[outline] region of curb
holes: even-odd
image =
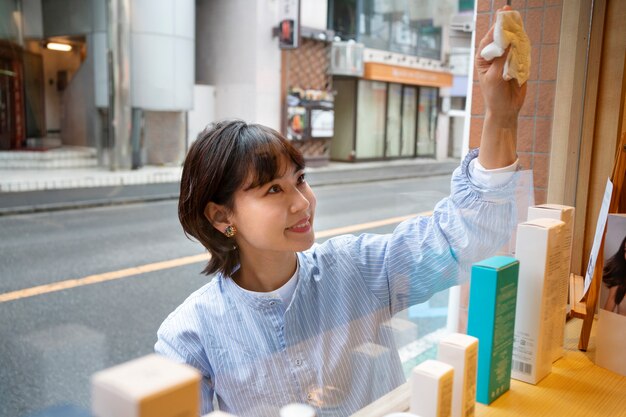
[[[4,195],[21,196],[28,195],[33,200],[39,200],[43,202],[20,203],[0,208],[0,217],[5,216],[90,208],[96,207],[154,202],[178,199],[179,193],[172,188],[178,188],[179,180],[157,184],[137,184],[117,185],[113,187],[126,196],[118,196],[104,197],[111,191],[112,187],[97,187],[61,189],[21,192],[10,192]],[[458,167],[459,162],[453,160],[441,162],[427,162],[412,164],[398,164],[383,166],[378,165],[364,166],[349,166],[332,170],[311,168],[306,170],[307,180],[311,186],[316,187],[413,178],[444,175],[450,175],[454,169]],[[65,201],[44,202],[47,200],[58,200],[59,193],[67,192]],[[150,187],[158,187],[162,189],[150,192]]]

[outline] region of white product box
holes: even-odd
[[[92,395],[92,412],[95,417],[197,417],[200,413],[200,383],[201,375],[197,370],[189,366],[177,363],[160,355],[152,354],[96,373],[91,377]]]
[[[561,253],[565,236],[565,223],[559,220],[543,218],[520,223],[517,229],[516,256],[520,263],[514,336],[512,368],[511,377],[534,385],[551,372],[552,358],[553,323],[556,315],[562,315],[560,286],[564,268],[569,269],[569,265],[564,264],[565,258]]]
[[[458,333],[453,333],[445,337],[440,341],[438,349],[438,360],[451,365],[454,369],[454,378],[452,400],[452,417],[473,417],[475,414],[476,392],[477,365],[478,349],[478,339],[472,336]]]
[[[410,413],[416,414],[423,417],[451,417],[451,409],[452,391],[454,375],[454,370],[452,366],[436,360],[426,360],[412,370],[410,385],[411,383]]]
[[[574,227],[575,211],[574,207],[554,204],[544,204],[531,207],[528,210],[528,220],[533,220],[541,218],[551,218],[565,222],[565,237],[562,241],[561,255],[567,259],[562,260],[567,267],[562,270],[563,274],[559,286],[559,292],[561,299],[559,306],[561,310],[561,314],[555,314],[555,319],[552,324],[552,331],[553,337],[552,341],[551,356],[553,362],[563,356],[564,333],[564,329],[567,313],[572,309],[567,300],[568,296],[569,278],[571,267],[571,258]]]

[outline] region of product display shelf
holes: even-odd
[[[594,330],[597,326],[592,327],[591,343],[587,352],[582,352],[577,349],[582,323],[582,319],[570,319],[566,326],[564,357],[554,362],[551,373],[536,385],[529,384],[512,379],[510,390],[488,406],[476,403],[476,417],[540,416],[591,417],[622,416],[626,414],[626,377],[617,374],[595,365],[593,361],[595,353],[595,337]],[[352,415],[352,417],[381,417],[392,412],[408,411],[409,403],[409,386],[408,382]]]

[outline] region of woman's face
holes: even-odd
[[[248,256],[252,256],[256,253],[262,256],[277,251],[282,252],[286,251],[295,252],[303,251],[311,247],[315,239],[313,225],[316,203],[315,195],[304,178],[304,170],[299,170],[291,161],[283,158],[282,176],[258,187],[246,190],[247,183],[234,194],[234,209],[229,221],[238,229],[235,237],[239,250]]]

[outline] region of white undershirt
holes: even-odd
[[[291,301],[296,288],[297,280],[299,269],[299,264],[297,261],[297,267],[295,272],[292,276],[284,285],[277,289],[273,291],[267,292],[261,292],[251,291],[243,288],[238,285],[236,287],[243,291],[256,296],[256,297],[269,298],[280,298],[283,302],[285,306],[289,305]]]
[[[469,178],[476,184],[488,188],[496,188],[502,186],[510,180],[517,169],[519,162],[517,160],[509,166],[495,169],[486,169],[480,164],[477,157],[470,162],[469,169]],[[254,295],[258,297],[269,298],[280,298],[283,302],[285,306],[289,306],[294,294],[298,279],[299,265],[297,261],[297,267],[295,272],[291,278],[281,287],[271,292],[258,292],[245,289],[237,285],[240,290]]]
[[[519,163],[518,159],[512,164],[505,167],[494,169],[487,169],[482,166],[478,160],[478,158],[474,158],[469,165],[469,171],[468,173],[471,181],[477,185],[489,188],[498,188],[510,181],[513,175],[517,170]]]

